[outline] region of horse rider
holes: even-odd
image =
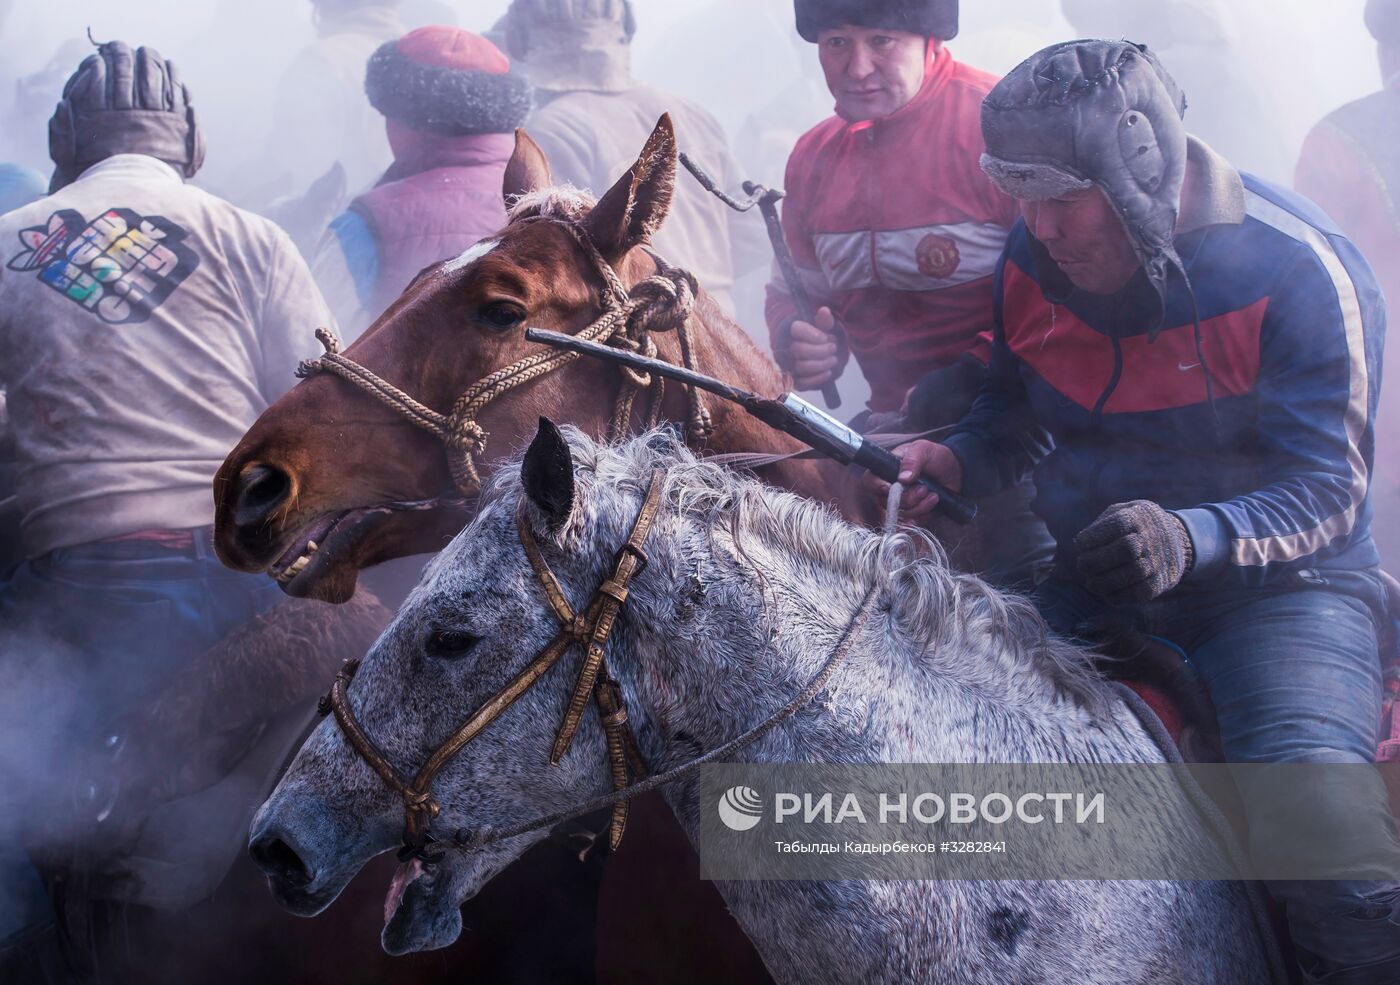
[[[509,59],[489,40],[456,28],[429,25],[381,46],[368,61],[365,87],[371,104],[383,115],[395,161],[376,185],[353,200],[348,210],[334,220],[311,265],[336,316],[347,344],[384,312],[423,268],[460,253],[500,229],[507,222],[501,195],[505,169],[514,151],[514,129],[523,125],[531,109],[531,87],[521,75],[512,73]]]
[[[291,386],[297,358],[315,354],[310,329],[332,321],[304,262],[281,229],[186,183],[200,169],[205,145],[189,92],[176,68],[152,49],[113,41],[86,58],[69,80],[48,128],[54,169],[48,196],[0,217],[0,369],[13,434],[24,561],[0,584],[0,658],[6,683],[0,706],[0,956],[0,979],[33,982],[76,975],[58,949],[54,914],[20,842],[36,860],[81,851],[81,834],[105,806],[76,792],[75,769],[97,752],[113,720],[133,713],[190,659],[276,601],[281,594],[271,579],[224,569],[212,552],[210,483],[224,456],[265,408]],[[121,902],[154,888],[129,879],[115,881],[106,899]]]
[[[1377,43],[1383,89],[1339,108],[1318,123],[1305,140],[1295,175],[1296,190],[1317,202],[1364,253],[1392,304],[1400,299],[1400,0],[1368,0],[1365,10],[1365,24]],[[1379,434],[1372,494],[1378,521],[1374,531],[1384,565],[1400,567],[1400,447],[1392,431]],[[1400,395],[1400,345],[1390,344],[1383,378],[1397,395],[1383,399],[1383,407],[1394,408]]]
[[[1184,96],[1153,54],[1129,42],[1083,40],[1046,48],[1015,69],[984,101],[985,170],[1022,208],[995,275],[995,344],[988,378],[973,408],[942,445],[920,440],[900,448],[906,479],[924,473],[974,497],[1002,487],[1034,466],[1040,512],[1058,543],[1055,572],[1035,593],[1041,612],[1057,631],[1125,618],[1188,653],[1215,705],[1225,757],[1231,763],[1372,763],[1382,699],[1377,627],[1384,611],[1368,494],[1385,317],[1377,281],[1355,247],[1307,199],[1238,171],[1183,127]],[[1276,883],[1306,981],[1341,983],[1400,981],[1400,850],[1382,791],[1360,809],[1300,789],[1273,811],[1249,810],[1252,845],[1268,844],[1277,818],[1294,811],[1376,846],[1374,882]],[[919,487],[905,497],[906,514],[917,519],[935,503]]]
[[[635,80],[630,70],[631,44],[637,27],[630,0],[513,0],[503,22],[508,53],[521,64],[534,87],[537,106],[526,128],[548,156],[554,178],[602,195],[631,164],[663,114],[670,113],[680,148],[729,191],[737,192],[741,177],[722,127],[710,113],[688,100]],[[733,290],[737,276],[769,262],[771,256],[759,216],[735,213],[688,178],[678,183],[669,219],[652,239],[657,252],[671,263],[690,271],[730,318],[735,314]]]
[[[787,164],[783,218],[787,240],[815,312],[815,324],[801,319],[780,273],[769,283],[766,315],[773,353],[801,390],[819,389],[838,377],[848,357],[854,356],[871,387],[870,408],[881,415],[907,410],[906,423],[897,430],[938,428],[956,422],[971,403],[985,374],[988,353],[993,269],[1017,213],[1015,203],[992,184],[977,166],[983,147],[977,111],[996,78],[957,61],[943,43],[958,32],[958,0],[795,0],[797,30],[815,46],[836,111],[799,140]],[[1029,584],[1047,565],[1052,546],[1041,522],[1028,510],[1033,491],[1027,482],[982,505],[984,536],[992,535],[977,568],[994,582]],[[933,372],[937,375],[912,394],[910,388]]]
[[[404,35],[407,30],[399,15],[400,0],[309,0],[317,39],[297,53],[276,88],[287,97],[277,100],[266,142],[254,174],[257,187],[242,187],[242,199],[261,202],[304,193],[338,163],[343,168],[348,189],[354,194],[375,182],[392,160],[380,117],[364,99],[366,61],[381,45]]]

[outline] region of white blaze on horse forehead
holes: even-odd
[[[496,239],[484,239],[469,248],[454,259],[447,261],[443,269],[449,273],[458,271],[468,266],[491,252],[500,242]]]

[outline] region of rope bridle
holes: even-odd
[[[482,484],[476,460],[484,453],[489,436],[477,419],[488,404],[507,392],[548,374],[580,357],[576,353],[546,349],[493,372],[468,388],[456,401],[448,414],[440,414],[340,352],[340,341],[330,329],[318,328],[315,335],[326,351],[318,359],[301,362],[295,374],[302,379],[327,371],[354,385],[444,444],[453,485],[464,497],[477,496]],[[699,288],[693,274],[670,265],[648,249],[657,271],[629,290],[578,220],[536,216],[520,222],[547,222],[564,227],[585,255],[603,284],[598,299],[602,314],[578,334],[579,338],[636,351],[654,358],[658,354],[650,333],[676,331],[685,367],[698,369],[689,325]],[[650,392],[650,405],[643,418],[646,428],[659,423],[665,380],[622,367],[622,381],[607,432],[610,441],[628,434],[638,394]],[[688,441],[699,446],[713,433],[713,422],[699,390],[689,387]]]
[[[543,556],[526,514],[523,500],[517,514],[517,528],[524,551],[561,628],[557,635],[514,679],[480,706],[467,721],[435,750],[410,781],[397,770],[359,724],[347,699],[348,686],[359,668],[359,661],[349,661],[338,674],[329,695],[318,705],[322,715],[332,714],[351,747],[403,799],[405,818],[400,860],[435,861],[443,851],[431,835],[431,825],[441,810],[431,794],[432,781],[457,754],[529,690],[575,645],[586,654],[550,754],[550,765],[558,765],[572,743],[590,697],[596,702],[606,738],[614,791],[625,791],[633,774],[644,775],[647,771],[629,724],[620,686],[606,668],[605,649],[632,581],[648,565],[643,546],[659,511],[665,473],[653,471],[649,488],[628,541],[618,550],[611,576],[600,585],[586,609],[577,615]],[[625,829],[629,800],[621,799],[612,804],[610,843],[616,849]]]

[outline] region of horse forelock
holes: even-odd
[[[1086,651],[1054,636],[1029,598],[996,589],[979,578],[950,569],[942,548],[920,529],[888,536],[845,522],[826,505],[780,490],[696,456],[677,429],[665,426],[614,445],[603,444],[567,424],[562,429],[570,445],[581,492],[592,518],[606,517],[612,537],[624,536],[633,511],[616,500],[639,501],[654,470],[664,471],[663,503],[698,526],[711,544],[715,533],[729,535],[741,552],[747,543],[796,571],[826,571],[849,589],[850,600],[833,596],[831,610],[836,613],[873,583],[881,588],[881,605],[891,628],[915,652],[969,655],[957,665],[961,679],[990,690],[1007,684],[1019,688],[1032,679],[1046,680],[1058,694],[1096,716],[1108,714],[1111,700]],[[493,477],[491,497],[519,495],[519,456]],[[564,550],[584,548],[586,521],[578,513],[558,534]]]
[[[597,199],[590,194],[569,184],[564,184],[531,192],[516,198],[508,207],[508,218],[511,225],[521,220],[535,218],[557,219],[569,221],[580,221],[597,203]]]

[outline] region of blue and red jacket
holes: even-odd
[[[1012,482],[1033,465],[1038,495],[1034,505],[1060,546],[1060,561],[1072,561],[1073,539],[1111,504],[1141,499],[1154,501],[1180,515],[1192,539],[1196,559],[1187,585],[1337,584],[1369,595],[1378,556],[1370,534],[1369,485],[1385,323],[1384,305],[1374,275],[1357,250],[1312,203],[1288,191],[1237,172],[1194,138],[1190,150],[1192,201],[1184,203],[1175,241],[1190,282],[1174,277],[1161,300],[1141,272],[1118,296],[1096,296],[1074,289],[1022,221],[1014,227],[995,276],[995,337],[989,377],[978,400],[948,443],[965,467],[965,491],[982,495]],[[1192,291],[1200,317],[1201,347],[1197,353]]]

